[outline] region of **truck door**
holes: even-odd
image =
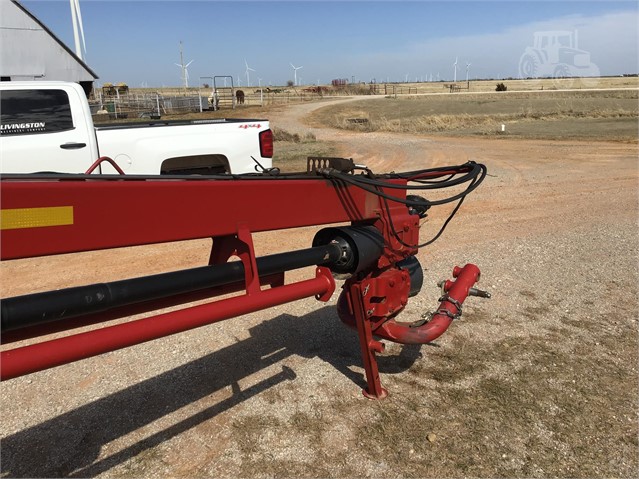
[[[77,92],[54,88],[4,89],[0,95],[0,170],[4,173],[58,172],[81,173],[85,172],[95,159],[95,143],[90,136],[94,134],[87,124],[87,119],[82,116],[83,108],[77,108],[79,113],[72,114],[70,95],[75,96]],[[72,98],[74,105],[85,99]]]

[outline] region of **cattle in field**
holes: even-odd
[[[241,90],[237,90],[236,93],[236,100],[238,104],[244,104],[245,95],[243,91]]]

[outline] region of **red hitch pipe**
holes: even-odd
[[[448,281],[444,288],[444,293],[437,311],[427,323],[417,327],[408,323],[397,323],[393,317],[374,330],[374,335],[396,342],[406,344],[424,344],[435,340],[445,332],[455,318],[460,317],[462,304],[469,295],[471,289],[480,278],[480,270],[475,264],[467,264],[462,268],[456,267],[453,276],[457,278],[453,281]]]

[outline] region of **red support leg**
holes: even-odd
[[[384,344],[374,339],[372,333],[370,322],[369,323],[362,299],[361,283],[353,282],[350,286],[348,290],[357,328],[362,356],[366,375],[367,387],[363,391],[364,396],[370,399],[382,399],[389,395],[387,391],[381,384],[375,352],[380,353],[384,351]]]

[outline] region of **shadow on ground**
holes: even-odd
[[[350,366],[361,364],[357,335],[339,322],[334,308],[327,307],[301,317],[285,314],[251,328],[250,337],[201,358],[7,437],[2,440],[2,475],[12,477],[90,477],[104,472],[167,440],[204,422],[254,396],[285,381],[295,381],[295,371],[283,365],[280,372],[244,390],[239,389],[238,381],[268,367],[276,365],[289,356],[296,355],[307,358],[318,357],[327,362],[348,377],[360,387],[366,386],[363,375],[351,370]],[[233,396],[200,411],[188,418],[141,440],[108,457],[97,460],[103,446],[207,396],[225,387],[231,387]],[[403,346],[400,355],[379,357],[380,372],[397,373],[406,370],[421,356],[418,345]]]

